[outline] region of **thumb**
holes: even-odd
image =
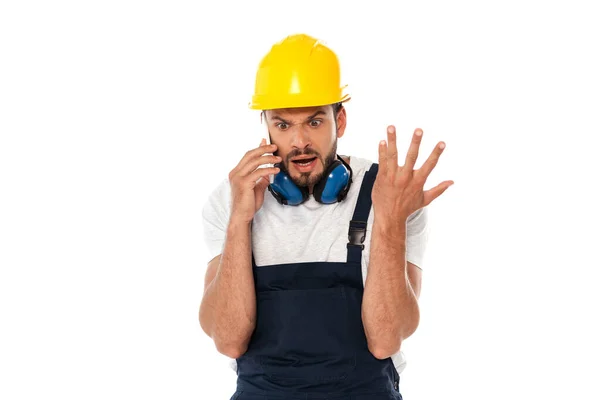
[[[263,176],[263,177],[260,178],[256,184],[255,189],[256,192],[260,193],[264,193],[265,190],[270,183],[268,178]]]

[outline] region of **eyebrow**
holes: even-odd
[[[320,115],[326,115],[325,111],[321,110],[319,110],[317,111],[305,119],[307,121],[311,120],[317,116]],[[286,120],[283,118],[277,115],[275,115],[271,117],[271,119],[276,120],[278,120],[285,123],[289,125],[291,125],[291,122]]]

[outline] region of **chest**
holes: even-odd
[[[283,206],[265,199],[265,206],[256,214],[252,228],[253,252],[257,265],[266,265],[316,261],[343,261],[346,257],[346,244],[348,240],[348,225],[354,211],[354,202],[344,202],[331,205],[321,205],[312,199],[300,206],[295,207]]]

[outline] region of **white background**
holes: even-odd
[[[292,33],[304,32],[325,40],[339,55],[352,99],[347,105],[349,127],[339,146],[340,153],[374,159],[387,124],[396,124],[404,148],[416,126],[425,130],[421,161],[440,139],[448,146],[427,187],[450,178],[457,183],[431,206],[431,235],[424,267],[421,326],[403,346],[409,361],[400,385],[405,399],[598,399],[598,318],[599,236],[597,142],[600,133],[599,16],[592,1],[412,2],[313,2],[120,1],[4,1],[0,10],[0,399],[228,399],[235,389],[235,374],[201,330],[197,319],[207,258],[202,236],[201,208],[210,190],[227,175],[245,151],[260,144],[259,114],[248,109],[257,64],[273,43]]]

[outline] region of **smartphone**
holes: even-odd
[[[262,132],[263,130],[263,137],[265,138],[266,142],[267,145],[271,145],[270,135],[269,132],[267,123],[264,118],[263,119],[261,115],[261,124],[263,127]],[[270,184],[274,184],[274,174],[270,174],[272,175],[269,175],[269,180]],[[266,168],[269,168],[274,166],[274,164],[267,164],[262,167]],[[268,153],[266,154],[273,155],[272,153]]]

